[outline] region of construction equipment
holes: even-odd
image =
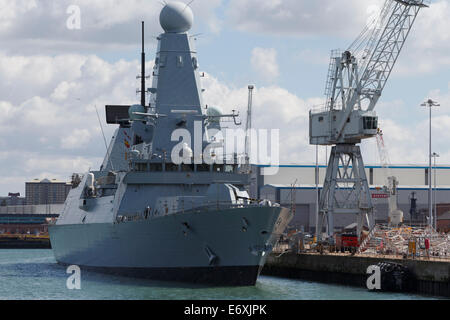
[[[397,178],[391,175],[389,156],[384,142],[383,133],[379,128],[376,137],[377,145],[381,163],[385,177],[386,184],[383,188],[384,193],[388,195],[388,209],[389,207],[388,218],[389,226],[396,227],[403,223],[403,219],[404,215],[403,211],[398,209],[398,187],[399,183]]]
[[[385,225],[377,225],[359,247],[358,254],[369,255],[375,255],[382,254],[396,256],[428,257],[444,259],[450,259],[450,235],[444,234],[440,234],[428,226],[422,227],[415,227],[403,226],[396,228]]]
[[[357,234],[360,235],[364,223],[371,229],[374,222],[372,201],[359,144],[364,139],[372,138],[377,134],[378,118],[374,110],[413,25],[421,8],[427,7],[427,0],[386,0],[378,17],[367,26],[349,49],[343,52],[333,50],[325,89],[326,103],[321,108],[310,111],[310,144],[315,145],[333,146],[331,152],[324,185],[319,204],[318,241],[322,238],[323,224],[327,226],[327,236],[332,242],[334,231],[334,214],[356,214],[358,223]]]

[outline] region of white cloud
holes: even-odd
[[[0,30],[7,30],[11,28],[16,21],[19,16],[37,7],[37,4],[35,0],[18,0],[14,1],[4,0],[0,0]]]
[[[450,58],[448,54],[450,47],[450,22],[448,18],[450,14],[450,2],[447,0],[439,0],[432,3],[430,7],[421,10],[418,16],[409,38],[405,46],[404,56],[400,58],[399,62],[394,71],[394,75],[406,76],[427,74],[450,67]]]
[[[430,98],[435,101],[439,103],[440,105],[439,107],[435,107],[432,111],[434,115],[445,115],[449,114],[450,106],[450,81],[447,88],[447,92],[443,92],[440,90],[431,90],[426,98]]]
[[[279,69],[277,58],[277,51],[272,48],[261,48],[257,47],[252,50],[251,65],[254,71],[264,80],[268,82],[274,82],[278,78],[280,74]]]
[[[343,39],[342,47],[350,45],[352,39],[355,39],[373,14],[373,8],[382,6],[384,0],[361,1],[357,0],[324,0],[320,1],[300,0],[231,0],[227,12],[228,24],[241,31],[267,35],[304,37],[339,36],[347,39]],[[437,0],[432,3],[430,7],[421,10],[401,56],[398,65],[394,70],[394,76],[406,76],[430,73],[438,70],[443,67],[450,68],[450,58],[448,54],[450,47],[450,19],[450,4],[449,0]],[[321,61],[326,57],[314,56],[313,62]],[[301,59],[308,51],[299,53]]]
[[[0,90],[0,147],[2,151],[0,155],[0,195],[10,191],[10,185],[4,177],[21,177],[22,191],[24,181],[38,177],[45,177],[44,172],[50,178],[66,179],[74,172],[82,172],[90,168],[99,167],[104,154],[104,147],[95,109],[96,104],[104,124],[104,105],[113,103],[122,104],[130,104],[138,101],[134,91],[138,85],[136,78],[139,70],[139,62],[121,60],[115,63],[109,63],[93,55],[58,55],[53,57],[45,56],[10,56],[0,53],[0,78],[5,80]],[[107,139],[112,136],[114,126],[105,126]],[[153,66],[153,62],[147,62],[148,75]],[[29,75],[28,80],[21,77],[25,72]]]
[[[39,52],[43,54],[55,54],[55,52],[77,52],[84,53],[94,50],[114,50],[135,48],[140,41],[140,21],[146,21],[147,44],[156,45],[155,37],[163,31],[159,24],[159,14],[162,8],[161,2],[154,0],[130,0],[126,1],[114,0],[60,0],[56,1],[46,0],[18,0],[12,1],[0,0],[0,44],[8,53],[35,54]],[[214,11],[222,4],[222,0],[198,0],[191,4],[196,16],[194,29],[207,27],[208,32],[218,33],[221,28],[221,21]],[[71,15],[67,13],[67,8],[72,5],[79,6],[81,15],[81,30],[72,30],[67,28],[67,21]]]
[[[79,149],[83,148],[84,149],[86,145],[90,142],[91,138],[91,133],[86,129],[77,129],[73,131],[73,133],[69,135],[62,138],[61,139],[61,148],[66,149]]]
[[[361,30],[365,23],[369,15],[368,8],[375,4],[380,5],[382,0],[361,1],[359,0],[348,0],[344,1],[328,0],[314,1],[304,0],[231,0],[227,11],[227,15],[231,25],[233,25],[237,30],[268,34],[300,36],[331,35],[357,36],[356,30]]]

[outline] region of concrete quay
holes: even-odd
[[[376,265],[381,262],[393,262],[407,267],[412,273],[414,277],[410,292],[415,293],[438,296],[450,297],[450,260],[428,259],[405,259],[395,256],[374,256],[356,255],[352,256],[348,254],[290,253],[279,254],[271,253],[261,274],[273,276],[307,280],[328,283],[332,283],[362,287],[367,288],[366,283],[369,276],[367,273],[367,268],[372,265]]]

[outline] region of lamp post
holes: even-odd
[[[318,230],[319,222],[319,185],[318,187],[319,179],[319,173],[318,154],[318,145],[316,145],[316,162],[315,173],[316,193],[316,208],[315,213],[316,223],[315,227],[316,233],[316,243],[320,240],[319,236],[321,236],[321,231]]]
[[[431,124],[432,118],[432,107],[436,107],[441,105],[431,99],[428,99],[427,101],[421,104],[421,106],[430,108],[429,109],[429,165],[428,178],[429,192],[428,196],[429,210],[429,223],[430,227],[433,227],[433,217],[432,196],[432,181],[431,177],[432,169],[432,146],[431,142],[432,134],[432,128]]]
[[[432,155],[434,159],[434,200],[433,198],[434,206],[434,228],[437,229],[437,208],[436,193],[437,189],[436,176],[437,172],[436,163],[436,158],[440,157],[440,155],[434,152]]]

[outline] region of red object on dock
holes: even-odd
[[[343,247],[358,248],[359,246],[358,238],[357,235],[349,234],[337,234],[336,237],[336,245],[339,247]]]
[[[425,249],[428,250],[430,249],[430,241],[427,237],[425,240]]]

